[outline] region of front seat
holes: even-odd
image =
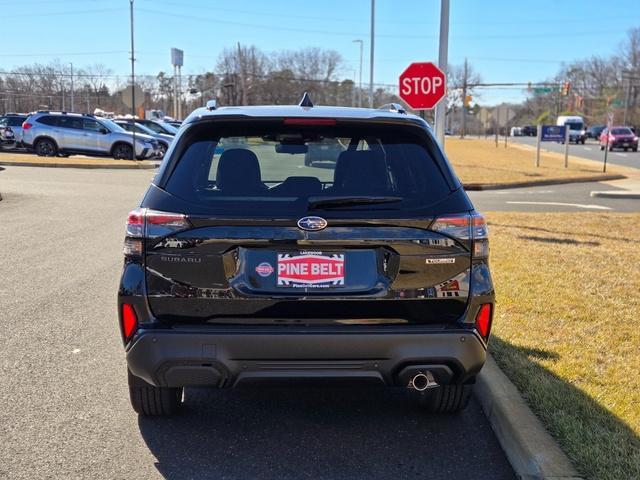
[[[390,190],[389,175],[384,157],[382,152],[371,150],[348,151],[341,152],[338,158],[336,164],[334,175],[334,184],[331,190],[332,194],[365,195],[379,195],[388,194]]]
[[[255,154],[247,149],[238,148],[226,150],[221,154],[218,164],[216,176],[216,188],[226,194],[258,195],[267,192],[267,187],[261,180],[261,173],[259,163]]]

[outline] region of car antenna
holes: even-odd
[[[300,107],[312,108],[314,106],[307,91],[305,91],[299,104]]]

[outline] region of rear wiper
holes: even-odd
[[[389,196],[332,196],[330,197],[309,197],[308,209],[331,208],[337,208],[345,206],[367,205],[402,202],[403,198],[401,197]]]

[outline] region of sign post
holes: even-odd
[[[565,169],[568,165],[567,161],[568,157],[568,148],[569,130],[568,126],[544,125],[539,125],[538,128],[537,144],[536,163],[536,167],[539,167],[540,163],[540,154],[541,142],[550,141],[561,142],[565,142]]]
[[[417,110],[433,109],[440,100],[445,96],[446,90],[446,78],[444,73],[434,64],[430,62],[417,62],[409,65],[399,77],[399,88],[400,96],[412,109]]]
[[[536,157],[535,166],[538,167],[540,166],[540,152],[541,148],[542,132],[542,125],[538,125],[537,130],[536,151]]]
[[[569,150],[570,132],[570,128],[565,128],[565,137],[564,141],[565,145],[564,154],[565,154],[564,161],[564,168],[568,168],[568,154]]]

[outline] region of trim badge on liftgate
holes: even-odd
[[[452,264],[456,262],[455,258],[428,258],[424,260],[426,264]]]

